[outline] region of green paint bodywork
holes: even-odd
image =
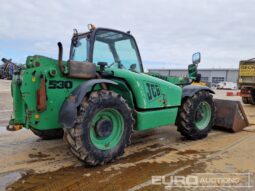
[[[64,102],[78,86],[86,81],[85,79],[69,78],[60,72],[57,62],[57,60],[41,56],[27,57],[26,69],[22,69],[20,75],[15,75],[12,82],[13,112],[12,119],[10,120],[10,124],[20,124],[27,128],[32,127],[39,130],[44,130],[62,128],[58,121],[59,113],[61,107]],[[107,78],[118,83],[118,86],[109,86],[109,89],[119,93],[123,98],[127,100],[128,105],[136,112],[136,130],[143,130],[174,123],[177,115],[178,107],[181,103],[182,89],[178,86],[164,80],[142,73],[137,73],[126,69],[114,68],[107,68],[106,72],[113,72],[114,76]],[[40,75],[44,75],[46,79],[47,107],[46,111],[40,112],[37,109],[37,97],[36,93],[39,88],[40,80]],[[72,81],[73,85],[72,89],[49,89],[49,80],[55,80]],[[56,75],[52,77],[52,71],[56,70]],[[100,86],[96,86],[93,91],[100,88]],[[21,80],[21,85],[17,85],[19,80]],[[160,120],[151,120],[156,118],[160,118]]]
[[[24,109],[25,111],[24,100],[23,102],[21,91],[19,87],[16,82],[18,80],[16,75],[14,75],[11,87],[13,99],[13,110],[12,121],[11,119],[10,124],[24,124],[25,122],[25,114]],[[18,107],[15,107],[16,106]]]
[[[166,126],[164,125],[174,124],[175,122],[178,110],[178,109],[176,106],[175,108],[171,108],[167,109],[152,111],[140,112],[136,112],[137,118],[137,124],[139,124],[138,127],[139,127],[138,130],[145,130],[157,127],[159,124],[160,122],[160,126]]]
[[[28,128],[32,127],[41,130],[61,128],[60,124],[58,122],[58,116],[60,108],[65,100],[77,86],[83,82],[83,80],[77,79],[73,80],[73,88],[69,89],[49,89],[48,87],[46,91],[47,95],[47,109],[42,112],[37,111],[37,97],[36,93],[39,88],[40,79],[40,75],[44,75],[46,79],[46,86],[48,86],[48,82],[52,79],[57,80],[66,80],[66,78],[61,74],[57,64],[57,60],[41,56],[36,56],[32,57],[28,57],[26,63],[27,68],[22,70],[20,75],[15,75],[12,82],[13,108],[13,113],[12,120],[14,124],[21,124]],[[54,69],[57,73],[55,77],[50,75],[50,71]],[[22,81],[22,85],[18,85],[18,78]],[[36,63],[40,63],[40,66],[36,66]],[[39,115],[39,119],[36,119],[36,115]]]
[[[170,82],[174,84],[182,87],[191,84],[195,79],[196,81],[198,73],[197,68],[197,64],[191,64],[189,65],[188,66],[188,75],[187,77],[171,76],[165,76],[158,74],[160,73],[151,72],[147,73],[150,75],[164,80]]]
[[[114,77],[121,78],[125,80],[133,93],[133,95],[136,105],[137,108],[142,109],[150,109],[157,108],[170,107],[179,106],[181,102],[181,99],[182,89],[180,87],[173,84],[165,81],[161,79],[153,77],[149,75],[142,73],[136,73],[129,70],[116,68],[107,69],[108,71],[110,70],[114,72]],[[149,84],[153,85],[155,89],[157,87],[159,88],[160,94],[155,96],[151,99],[148,99],[148,84]],[[156,91],[157,90],[153,89],[152,91]],[[173,99],[175,98],[180,98],[180,99]]]
[[[173,84],[183,87],[183,86],[191,84],[191,81],[189,77],[185,77],[173,76],[164,76],[157,73],[151,72],[150,72],[147,74],[164,80]]]

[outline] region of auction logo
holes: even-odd
[[[170,189],[173,187],[213,187],[217,188],[221,187],[244,188],[248,188],[252,187],[250,182],[251,178],[251,174],[249,173],[194,173],[194,174],[186,176],[177,175],[159,176],[152,176],[152,180],[151,181],[152,185],[163,185],[166,189]]]

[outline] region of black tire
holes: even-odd
[[[86,164],[92,166],[98,165],[102,165],[106,163],[111,162],[120,156],[124,154],[124,150],[130,143],[130,138],[133,130],[134,120],[132,115],[132,111],[129,107],[126,101],[118,94],[112,91],[104,90],[96,92],[92,92],[89,97],[85,97],[82,102],[78,111],[78,116],[75,124],[73,128],[68,129],[64,129],[64,138],[69,146],[71,151],[78,159],[82,161]],[[92,128],[92,120],[94,116],[105,108],[109,108],[117,110],[121,115],[123,119],[124,129],[121,138],[117,144],[112,148],[105,150],[100,149],[95,146],[92,142],[90,136],[90,128]]]
[[[247,97],[242,97],[242,102],[245,104],[249,104],[249,101]]]
[[[64,133],[63,130],[64,129],[60,129],[44,130],[39,130],[32,128],[30,128],[33,133],[39,137],[45,140],[47,140],[58,139],[63,138]]]
[[[207,136],[211,129],[214,124],[215,110],[215,105],[213,101],[212,95],[207,91],[200,91],[191,97],[189,97],[184,100],[183,101],[178,113],[177,120],[177,130],[184,136],[188,139],[192,140],[196,140],[201,139],[207,137]],[[211,117],[209,122],[207,126],[203,129],[199,129],[196,124],[196,117],[199,105],[199,104],[203,102],[205,102],[210,106],[211,112]]]

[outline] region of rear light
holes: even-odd
[[[37,109],[38,111],[42,111],[46,110],[47,105],[46,102],[47,101],[46,98],[47,100],[46,95],[46,86],[45,77],[43,76],[41,76],[40,84],[39,85],[39,89],[37,91]]]

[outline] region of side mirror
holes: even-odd
[[[198,53],[194,53],[192,56],[192,63],[195,64],[199,64],[201,60],[201,56],[200,52],[196,52]]]

